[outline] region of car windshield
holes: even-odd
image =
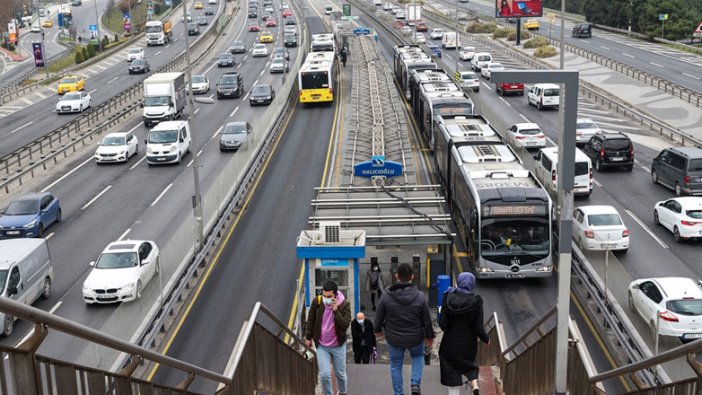
[[[154,131],[152,130],[148,135],[148,143],[154,143],[158,144],[163,143],[172,143],[177,141],[178,135],[178,130],[166,130]]]
[[[39,204],[37,200],[18,200],[10,203],[6,210],[5,215],[25,215],[36,214],[39,210]]]
[[[280,65],[284,64],[284,59],[279,57],[277,57],[272,60],[272,64],[275,64]]]
[[[465,73],[460,77],[464,80],[472,80],[477,79],[476,75],[473,73]]]
[[[232,58],[232,56],[227,54],[223,54],[219,56],[219,59],[222,60],[228,60]]]
[[[147,96],[144,100],[144,106],[147,107],[164,106],[168,106],[169,104],[169,97],[167,96]]]
[[[691,159],[689,162],[689,170],[692,171],[702,171],[702,159]]]
[[[122,146],[126,144],[126,140],[124,136],[107,136],[102,140],[101,145],[106,146]]]
[[[201,75],[196,75],[192,77],[192,82],[195,83],[205,83],[205,77]]]
[[[161,26],[147,26],[145,31],[147,32],[145,33],[157,33],[161,32]]]
[[[592,122],[577,122],[576,127],[576,129],[595,129],[598,127]]]
[[[132,64],[133,65],[139,66],[147,64],[146,63],[146,61],[142,59],[137,59],[133,61]]]
[[[140,53],[140,49],[130,49],[129,52],[131,54],[136,54]]]
[[[69,93],[65,95],[62,100],[68,101],[75,100],[80,100],[81,96],[81,94],[79,93]]]
[[[100,269],[112,269],[127,268],[134,267],[138,265],[138,260],[136,252],[117,252],[115,253],[105,253],[101,255],[95,265],[95,268]]]
[[[505,252],[522,252],[531,254],[536,253],[548,253],[549,243],[549,229],[547,221],[525,219],[521,220],[515,220],[513,218],[509,220],[497,220],[489,219],[484,221],[485,225],[482,227],[480,235],[482,256],[501,255]]]
[[[609,149],[616,150],[622,150],[629,149],[630,145],[630,144],[629,140],[625,139],[621,139],[617,138],[618,139],[610,139],[606,140],[605,147]]]
[[[68,77],[61,80],[61,83],[67,84],[74,83],[76,82],[76,78],[72,77]]]
[[[555,96],[559,96],[559,89],[544,89],[544,96],[550,97]]]
[[[232,47],[243,47],[245,46],[243,42],[241,41],[235,41],[234,43],[233,41]]]
[[[219,84],[222,85],[232,85],[236,83],[236,78],[233,76],[221,76]]]
[[[622,225],[621,218],[616,214],[592,214],[587,216],[588,218],[588,223],[592,226],[613,226]]]
[[[188,24],[189,29],[197,29],[198,27],[197,23],[191,22],[189,23]]]
[[[541,133],[542,132],[538,129],[523,129],[519,130],[519,133],[523,135],[537,135]]]
[[[236,123],[234,124],[230,124],[226,125],[225,130],[224,128],[223,134],[245,134],[246,132],[246,128],[245,124],[241,123]]]
[[[688,217],[696,219],[702,219],[702,210],[688,210],[685,212]]]
[[[259,85],[254,87],[252,93],[255,94],[268,94],[269,92],[269,86]]]
[[[695,316],[702,315],[702,299],[684,299],[680,300],[671,300],[666,303],[666,308],[672,312],[682,315],[687,316]]]
[[[487,61],[491,60],[491,56],[489,55],[482,55],[478,57],[478,60],[481,61]]]

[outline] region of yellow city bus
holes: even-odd
[[[336,80],[336,69],[334,52],[310,52],[305,60],[298,73],[299,95],[300,102],[305,103],[312,103],[333,102],[334,98],[334,91]]]

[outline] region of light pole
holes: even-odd
[[[100,34],[99,19],[97,5],[97,0],[94,1],[94,7],[95,15],[97,38],[96,36],[99,46],[101,52],[102,50],[102,42],[100,38]]]
[[[455,67],[454,72],[458,72],[459,68],[458,58],[459,46],[459,28],[458,7],[458,0],[455,0],[455,17],[456,21],[455,28],[455,40],[456,51],[457,53],[455,57]]]
[[[193,150],[193,169],[195,194],[192,198],[193,209],[195,222],[196,247],[201,246],[204,237],[202,219],[203,215],[199,174],[199,163],[197,150]],[[189,45],[187,19],[187,0],[182,0],[183,16],[183,24],[184,30],[185,50],[187,66],[186,72],[188,80],[188,90],[187,95],[189,106],[189,120],[193,118],[195,110],[194,106],[192,82],[192,68]],[[193,147],[197,147],[195,134],[191,131],[191,139]]]

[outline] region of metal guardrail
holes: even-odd
[[[13,80],[4,85],[0,90],[0,106],[8,101],[4,97],[4,96],[21,88],[25,86],[25,81],[32,79],[33,76],[45,71],[42,69],[35,68],[25,72]],[[73,46],[70,47],[59,53],[47,59],[46,64],[50,65],[56,62],[67,54],[73,51]]]
[[[138,108],[143,90],[143,83],[139,82],[106,101],[95,109],[87,112],[65,125],[28,144],[12,153],[0,158],[0,172],[4,172],[4,177],[0,179],[0,189],[9,194],[13,185],[21,186],[25,177],[33,178],[37,170],[46,170],[50,165],[55,164],[78,150],[78,145],[83,146],[110,128],[116,125]],[[207,38],[211,42],[204,48],[194,43],[191,47],[201,51],[194,57],[193,66],[202,62],[217,42],[216,34],[212,28],[207,35],[203,35],[196,43]],[[165,65],[158,69],[154,73],[182,70],[185,64],[185,52]],[[101,124],[96,123],[106,115],[110,117]],[[113,114],[111,112],[118,108],[122,109]],[[140,99],[131,101],[135,96]]]
[[[34,332],[17,347],[11,348],[0,345],[0,394],[12,394],[33,395],[44,394],[113,393],[149,393],[153,391],[183,394],[191,394],[186,390],[195,377],[199,377],[229,386],[232,382],[232,378],[147,349],[89,327],[7,298],[0,298],[0,310],[9,315],[34,323]],[[50,329],[135,356],[133,363],[116,373],[78,365],[35,354],[50,330]],[[159,363],[186,373],[188,377],[175,388],[157,385],[132,377],[132,373],[143,359]]]

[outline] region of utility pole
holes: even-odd
[[[455,0],[455,18],[456,22],[455,29],[455,39],[456,51],[457,53],[455,57],[455,67],[454,72],[458,72],[459,68],[458,56],[459,48],[459,41],[460,43],[459,36],[459,28],[458,7],[458,0]]]
[[[102,50],[102,41],[100,38],[100,26],[99,28],[100,23],[99,18],[97,6],[97,0],[95,0],[94,3],[95,18],[96,24],[97,34],[97,38],[96,36],[99,46],[101,52]]]

